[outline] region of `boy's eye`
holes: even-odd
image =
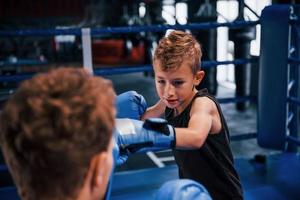
[[[180,86],[185,82],[183,81],[174,81],[173,84],[175,86]]]
[[[165,80],[158,80],[159,85],[160,84],[164,84],[165,82]]]

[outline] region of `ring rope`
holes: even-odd
[[[290,97],[287,98],[287,102],[290,103],[294,104],[298,106],[300,106],[300,100],[299,100],[295,97],[290,96]]]
[[[37,66],[49,64],[49,62],[47,61],[42,61],[35,59],[21,59],[14,62],[15,61],[0,61],[0,67],[7,66],[16,66],[25,65],[30,66],[37,65]]]
[[[247,133],[245,134],[239,134],[230,136],[230,140],[233,141],[238,141],[252,139],[257,138],[257,133]]]
[[[299,139],[292,136],[287,136],[286,140],[288,141],[286,142],[293,143],[295,145],[300,146],[300,140]]]
[[[298,64],[299,66],[300,62],[300,59],[292,57],[289,57],[288,59],[288,63],[291,64]]]
[[[165,31],[169,29],[181,29],[197,30],[210,29],[222,27],[235,28],[240,28],[257,25],[261,22],[259,20],[255,21],[240,21],[228,22],[222,23],[214,22],[196,23],[192,23],[184,25],[154,25],[140,26],[118,27],[94,28],[91,29],[91,34],[92,36],[96,35],[107,34],[130,33],[151,32],[158,32]],[[0,36],[3,37],[26,36],[44,36],[67,35],[75,35],[80,36],[82,33],[80,28],[70,28],[66,29],[34,29],[12,30],[0,30]]]
[[[149,71],[149,72],[153,71],[152,65],[138,65],[138,66],[131,67],[133,66],[111,67],[103,67],[100,69],[95,69],[94,72],[95,75],[108,75],[121,74],[128,73],[145,72]],[[230,61],[204,61],[202,62],[202,66],[204,69],[221,65],[224,65],[233,64],[237,66],[248,63],[253,63],[258,61],[258,59],[256,58],[252,58],[248,59],[238,59]],[[28,74],[8,75],[1,75],[0,78],[0,82],[16,82],[24,80],[29,78],[35,74],[33,73],[26,73]]]

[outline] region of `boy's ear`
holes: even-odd
[[[195,80],[194,85],[197,85],[201,82],[205,75],[205,72],[201,70],[200,70],[196,72],[195,76]]]

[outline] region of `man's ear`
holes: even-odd
[[[107,183],[104,183],[105,179],[104,177],[106,172],[106,165],[108,157],[108,156],[107,152],[102,152],[98,154],[94,157],[95,161],[94,166],[93,172],[94,170],[93,177],[93,186],[96,187],[102,187],[103,185]]]
[[[205,72],[201,70],[200,70],[196,72],[194,80],[194,85],[199,85],[202,80],[204,77],[205,76]]]

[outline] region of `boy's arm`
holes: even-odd
[[[195,100],[190,113],[190,120],[187,128],[175,128],[176,134],[176,147],[183,148],[200,148],[204,143],[207,137],[210,132],[219,132],[221,129],[220,117],[215,104],[210,98],[205,97],[203,98],[198,98]]]
[[[164,103],[163,104],[162,100],[159,100],[156,104],[148,108],[147,108],[146,112],[142,115],[141,120],[145,121],[143,120],[150,118],[155,118],[162,117],[164,113],[166,107]]]

